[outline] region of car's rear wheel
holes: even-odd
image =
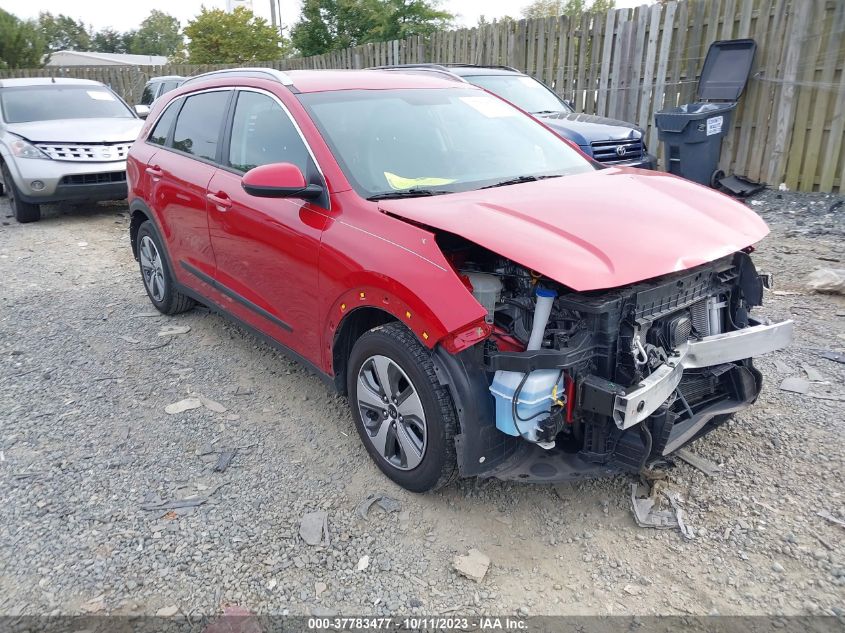
[[[3,188],[8,196],[11,209],[16,220],[20,223],[28,223],[40,220],[40,205],[26,202],[20,199],[18,191],[7,166],[4,163],[0,169],[3,180]]]
[[[373,460],[384,473],[399,485],[414,492],[423,492],[444,486],[457,475],[454,441],[456,418],[453,403],[447,389],[438,382],[430,353],[409,330],[399,323],[389,323],[366,332],[355,344],[350,357],[347,384],[352,414],[359,434]]]
[[[137,234],[137,249],[139,264],[145,288],[152,303],[162,313],[172,315],[186,311],[193,307],[195,302],[177,289],[172,273],[164,256],[164,249],[152,223],[148,219],[139,228]]]

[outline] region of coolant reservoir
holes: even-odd
[[[499,277],[491,274],[478,272],[465,272],[463,273],[469,280],[473,289],[473,295],[476,299],[487,311],[487,315],[485,319],[487,323],[493,323],[495,307],[499,301],[502,290],[502,283]]]

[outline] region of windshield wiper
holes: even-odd
[[[492,188],[517,184],[536,181],[545,179],[561,177],[561,174],[553,174],[551,175],[541,175],[537,176],[531,175],[525,175],[505,180],[479,188],[482,189]]]
[[[563,112],[563,110],[542,110],[540,111],[532,112],[532,114],[537,115],[557,114],[561,112]]]
[[[437,190],[417,188],[411,188],[409,189],[379,193],[368,197],[367,199],[371,201],[404,198],[421,197],[448,194],[454,192],[443,190]]]

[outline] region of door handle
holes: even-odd
[[[217,194],[207,193],[206,196],[208,201],[215,205],[218,211],[223,212],[227,211],[232,205],[232,201],[226,193],[222,192],[218,192]]]
[[[145,170],[146,173],[155,179],[161,178],[164,174],[160,167],[156,165],[157,166],[148,166]]]

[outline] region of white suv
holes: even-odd
[[[48,78],[0,79],[0,192],[8,195],[15,218],[20,222],[32,222],[40,219],[40,205],[48,202],[73,201],[121,200],[127,196],[126,171],[126,154],[144,123],[124,101],[102,83],[87,80]]]

